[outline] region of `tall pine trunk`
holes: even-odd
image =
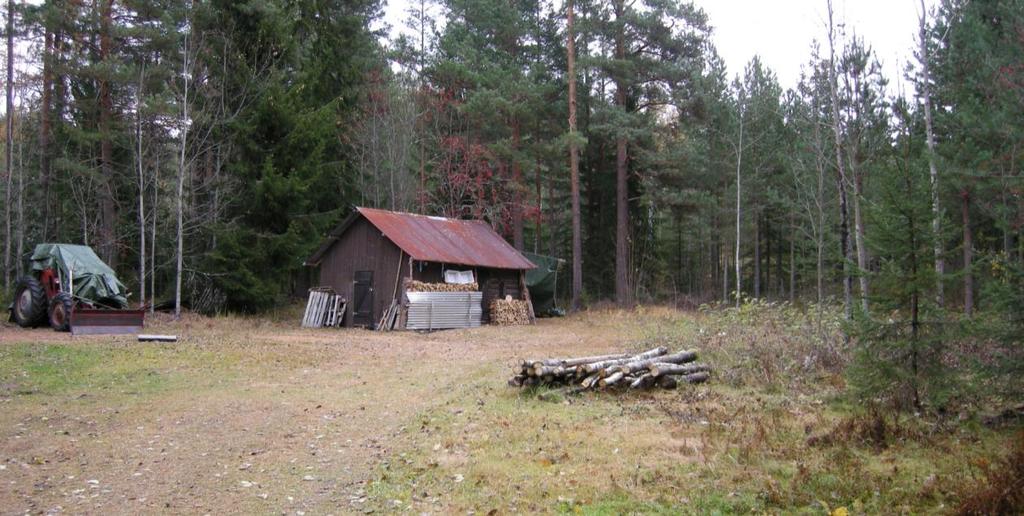
[[[575,63],[575,42],[573,0],[568,0],[567,11],[567,37],[569,114],[568,119],[570,138],[569,146],[570,158],[570,185],[572,220],[572,271],[571,294],[571,309],[575,311],[580,309],[583,288],[582,277],[582,237],[580,195],[579,172],[579,152],[576,140],[577,124],[577,93]]]
[[[18,174],[17,199],[17,224],[15,254],[17,258],[15,265],[15,269],[17,277],[21,277],[24,273],[24,262],[21,258],[24,254],[26,230],[24,205],[25,189],[24,143],[24,137],[21,133],[21,129],[18,129],[19,135],[17,146],[18,164],[17,168]]]
[[[54,34],[48,25],[43,27],[44,33],[43,64],[40,103],[39,154],[41,202],[41,233],[43,241],[49,241],[50,197],[51,167],[50,150],[50,144],[52,129],[52,100],[53,86]]]
[[[965,189],[961,192],[961,204],[963,231],[964,293],[964,312],[967,317],[972,317],[974,309],[974,283],[972,261],[973,263],[973,232],[971,227],[970,208],[970,194],[969,190]]]
[[[6,35],[7,50],[6,71],[6,135],[5,158],[6,181],[5,198],[5,222],[6,226],[5,239],[4,272],[5,289],[10,287],[11,250],[12,238],[11,213],[11,191],[13,187],[13,87],[13,64],[14,48],[13,44],[14,16],[14,5],[13,0],[8,0],[7,6]]]
[[[513,197],[512,215],[513,235],[513,242],[516,249],[521,251],[525,250],[524,229],[522,202],[522,187],[523,183],[522,178],[522,169],[518,154],[521,143],[521,128],[518,118],[513,118],[512,125],[512,152]]]
[[[736,188],[735,221],[735,244],[734,251],[735,255],[734,260],[736,282],[735,283],[735,306],[739,307],[741,302],[742,294],[742,283],[740,259],[741,251],[741,227],[742,213],[741,194],[742,186],[741,173],[743,142],[743,124],[744,108],[741,98],[741,103],[739,107],[739,129],[738,144],[736,148]]]
[[[108,265],[117,270],[118,252],[116,244],[117,216],[113,164],[113,144],[111,131],[113,104],[110,81],[110,71],[101,72],[99,84],[99,118],[101,186],[99,191],[100,211],[99,244],[101,255]],[[112,49],[112,16],[113,0],[106,0],[101,2],[100,41],[99,62],[106,63]]]
[[[761,296],[761,274],[762,270],[761,261],[762,256],[761,249],[761,225],[760,216],[757,212],[756,206],[752,211],[754,222],[754,236],[753,240],[754,246],[754,252],[753,263],[754,267],[753,276],[753,298],[758,300]]]
[[[631,302],[631,296],[629,263],[630,259],[629,242],[628,170],[628,144],[626,136],[620,133],[616,138],[616,229],[615,252],[615,290],[616,302],[621,306],[628,306]],[[626,46],[623,20],[625,9],[623,0],[615,0],[614,5],[616,20],[620,26],[615,38],[614,57],[619,60],[626,60]],[[625,113],[627,107],[626,79],[620,76],[615,79],[615,105]]]
[[[542,236],[542,221],[543,215],[542,204],[543,200],[542,187],[542,179],[540,158],[538,157],[535,163],[535,190],[536,210],[535,217],[534,253],[540,254]]]
[[[797,276],[795,260],[795,239],[794,237],[797,233],[797,227],[794,219],[795,215],[791,211],[790,222],[791,235],[789,239],[789,294],[788,298],[790,303],[795,303],[796,274]]]

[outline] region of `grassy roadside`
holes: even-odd
[[[633,314],[610,314],[645,321],[635,327],[635,347],[659,343],[702,349],[701,359],[716,366],[716,377],[707,385],[650,393],[587,393],[567,399],[542,389],[521,391],[503,385],[508,372],[494,365],[471,372],[450,404],[421,413],[396,452],[398,459],[380,468],[368,491],[370,508],[388,511],[404,508],[417,512],[550,512],[594,514],[649,513],[823,513],[839,508],[862,514],[951,512],[988,464],[1005,454],[1015,429],[989,429],[972,420],[937,422],[911,416],[874,412],[849,404],[842,395],[845,354],[833,323],[818,324],[817,318],[784,306],[754,306],[732,311],[693,315],[655,309]]]

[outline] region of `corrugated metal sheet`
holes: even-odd
[[[480,327],[482,315],[482,292],[411,292],[406,294],[409,301],[407,310],[406,329],[413,330],[421,330],[467,328]]]
[[[483,221],[452,219],[366,208],[357,208],[359,212],[388,238],[415,260],[461,265],[509,269],[534,269],[534,265]]]

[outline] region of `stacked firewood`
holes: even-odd
[[[510,296],[505,299],[496,299],[490,302],[490,323],[496,325],[530,325],[529,308],[526,300],[511,299]]]
[[[405,287],[407,292],[472,292],[479,291],[479,285],[475,282],[463,284],[445,283],[431,283],[414,280],[406,280]]]
[[[575,391],[604,388],[625,387],[636,389],[648,389],[656,386],[668,389],[674,388],[681,382],[696,384],[709,380],[711,368],[708,364],[694,363],[697,358],[697,351],[689,350],[670,353],[667,347],[658,347],[638,354],[626,353],[584,357],[535,360],[524,360],[515,370],[515,375],[507,381],[511,387],[527,387],[540,385],[551,386],[570,386]]]

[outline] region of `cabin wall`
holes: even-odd
[[[396,279],[401,290],[401,278],[408,277],[408,257],[376,228],[361,216],[341,235],[337,241],[323,256],[319,268],[319,286],[331,286],[336,292],[344,296],[348,303],[344,324],[351,327],[353,323],[354,283],[355,273],[361,271],[369,271],[373,273],[373,298],[371,318],[374,326],[395,297]]]

